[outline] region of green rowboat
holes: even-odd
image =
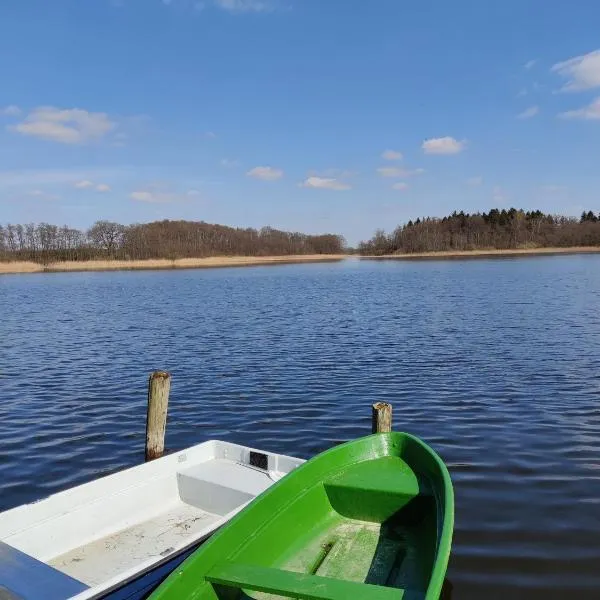
[[[311,600],[437,600],[441,594],[450,552],[454,513],[453,489],[447,469],[436,453],[418,438],[402,433],[386,433],[373,435],[337,446],[311,459],[262,494],[171,574],[152,596],[150,600],[226,600],[290,598]]]

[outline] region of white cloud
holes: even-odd
[[[381,167],[376,170],[379,175],[383,177],[398,178],[405,178],[421,174],[425,172],[425,170],[421,168],[411,170],[399,167]]]
[[[210,131],[207,131],[204,135],[206,138],[211,139],[216,139],[217,137],[217,136],[214,132]]]
[[[106,192],[111,191],[110,185],[103,183],[99,183],[97,184],[90,180],[84,179],[74,183],[73,186],[78,189],[88,189],[93,188],[99,192]]]
[[[559,114],[559,117],[569,119],[596,120],[600,120],[600,97],[598,97],[588,105],[579,109],[569,111]]]
[[[378,174],[384,177],[401,177],[405,176],[406,171],[402,168],[396,167],[381,167],[376,170]]]
[[[394,190],[403,191],[407,189],[408,189],[409,185],[404,182],[397,182],[392,185],[392,187]]]
[[[568,80],[561,89],[561,91],[570,92],[585,90],[600,87],[600,50],[596,50],[587,54],[575,57],[555,64],[551,70]]]
[[[18,106],[14,105],[10,105],[3,108],[0,108],[0,115],[11,116],[18,116],[20,115],[22,111],[21,110]]]
[[[284,173],[282,170],[268,166],[257,166],[246,173],[247,176],[266,181],[272,181],[277,180],[283,177]]]
[[[94,182],[87,180],[83,180],[76,182],[74,185],[75,188],[82,189],[90,188],[94,186]]]
[[[381,158],[391,161],[400,160],[402,160],[403,156],[401,152],[396,151],[387,149],[389,150],[385,150],[381,155]]]
[[[240,164],[238,160],[233,160],[225,158],[220,161],[220,165],[225,168],[234,168],[239,166]]]
[[[301,187],[317,189],[326,189],[340,191],[351,189],[351,186],[347,183],[335,178],[331,178],[316,176],[308,176],[301,185]]]
[[[528,61],[523,65],[524,69],[528,70],[532,69],[537,63],[538,61],[537,59],[533,59]]]
[[[144,189],[136,190],[130,193],[130,198],[137,201],[156,204],[165,203],[184,202],[189,201],[201,194],[197,189],[190,189],[183,193],[178,192],[171,190],[166,186],[158,185],[150,185]]]
[[[467,178],[466,183],[470,186],[474,187],[481,186],[483,183],[483,177],[481,176],[473,176],[475,177]]]
[[[459,141],[452,137],[447,136],[445,137],[428,139],[423,142],[422,147],[423,151],[427,154],[432,154],[451,155],[460,153],[466,145],[465,141]]]
[[[214,0],[214,4],[218,7],[231,13],[266,12],[273,10],[273,6],[271,2],[259,0]]]
[[[526,88],[522,88],[517,94],[516,96],[517,98],[524,97],[528,95],[528,92]]]
[[[53,107],[38,107],[28,114],[22,122],[9,128],[21,134],[67,144],[81,144],[86,142],[101,139],[116,126],[105,113],[93,113],[80,109],[61,109]]]
[[[153,193],[148,191],[135,191],[130,194],[130,198],[134,200],[145,202],[160,202]]]
[[[526,109],[522,112],[517,115],[517,118],[522,119],[527,119],[531,118],[535,116],[539,113],[539,106],[538,108],[537,104]]]

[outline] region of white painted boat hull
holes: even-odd
[[[149,573],[171,563],[199,544],[269,486],[302,463],[301,459],[264,452],[220,441],[210,441],[56,494],[36,503],[20,506],[0,514],[0,597],[9,594],[20,600],[62,600],[68,598],[83,600],[102,598]],[[44,570],[46,577],[43,589],[37,589],[35,582]]]

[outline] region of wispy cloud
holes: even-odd
[[[539,106],[538,108],[537,104],[526,109],[517,115],[518,120],[519,119],[527,119],[531,118],[535,116],[539,113]]]
[[[559,117],[567,119],[596,120],[600,120],[600,97],[598,97],[588,105],[578,109],[565,112],[559,114]]]
[[[117,126],[105,113],[95,113],[80,109],[61,109],[49,106],[47,107],[39,107],[30,112],[23,121],[13,126],[9,126],[9,129],[23,135],[35,137],[45,140],[68,144],[81,144],[102,139],[107,134]]]
[[[587,54],[578,56],[555,64],[552,68],[552,71],[557,73],[567,80],[560,91],[569,92],[575,92],[600,87],[600,50],[596,50]]]
[[[301,187],[317,189],[324,189],[340,191],[351,189],[351,185],[337,178],[314,176],[308,176],[301,185]]]
[[[380,167],[376,169],[376,170],[379,175],[383,177],[396,178],[407,178],[412,176],[421,174],[425,172],[425,170],[421,168],[411,170],[399,167]]]
[[[266,13],[275,11],[279,8],[281,0],[157,0],[167,7],[176,7],[184,9],[190,9],[198,13],[202,12],[209,8],[214,8],[225,11],[234,15],[250,13]],[[125,0],[113,0],[113,4],[121,7]]]
[[[532,69],[537,63],[538,61],[537,59],[533,59],[528,61],[523,65],[524,70],[525,69],[528,70]]]
[[[110,185],[103,183],[95,183],[92,181],[84,179],[74,183],[73,186],[78,189],[89,189],[94,188],[95,191],[102,192],[107,192],[111,191]]]
[[[408,184],[404,182],[397,182],[392,185],[392,189],[399,191],[404,191],[408,189]]]
[[[13,188],[36,188],[48,185],[55,186],[74,186],[78,183],[89,181],[93,185],[93,180],[103,181],[126,177],[130,174],[127,168],[117,167],[100,168],[90,167],[91,168],[65,169],[27,169],[8,171],[0,171],[0,189]]]
[[[393,161],[402,160],[403,156],[401,152],[393,150],[387,149],[389,150],[385,150],[381,155],[381,159],[382,158],[385,160]]]
[[[75,183],[74,182],[74,187],[78,189],[85,189],[90,188],[94,186],[93,182],[89,180],[81,180]]]
[[[130,198],[136,201],[155,204],[170,203],[188,201],[199,196],[201,194],[195,189],[190,189],[183,193],[177,192],[161,186],[149,186],[144,189],[137,190],[130,193]]]
[[[471,177],[466,180],[467,185],[474,187],[482,186],[483,182],[483,177],[481,176],[473,176],[475,177]]]
[[[14,105],[8,105],[8,106],[1,108],[0,109],[0,115],[11,116],[11,117],[18,116],[22,113],[21,109],[18,106]]]
[[[215,133],[212,131],[207,131],[206,133],[205,131],[204,137],[208,139],[216,139],[217,137],[216,133]]]
[[[447,136],[445,137],[426,139],[421,146],[425,154],[453,155],[462,152],[466,145],[465,141],[459,141],[452,137]]]
[[[246,175],[253,178],[262,180],[267,181],[274,181],[282,178],[284,174],[283,170],[275,168],[268,166],[257,166],[247,172]]]
[[[275,9],[275,5],[273,1],[261,0],[214,0],[214,5],[219,8],[234,14],[239,13],[251,13],[270,12]]]
[[[239,160],[235,160],[224,158],[220,161],[220,165],[225,168],[234,168],[238,167],[240,164]]]
[[[343,179],[347,179],[352,177],[356,175],[356,172],[350,170],[338,168],[327,168],[320,170],[312,170],[308,172],[308,176],[313,176],[329,178]]]

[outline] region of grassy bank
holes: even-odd
[[[148,270],[171,269],[235,267],[283,264],[338,261],[343,259],[343,255],[292,255],[288,256],[266,256],[262,257],[246,256],[196,258],[176,259],[134,260],[130,261],[124,260],[63,261],[44,265],[39,263],[22,261],[6,262],[0,262],[0,274],[56,272],[83,271],[134,270]]]
[[[600,247],[549,247],[545,248],[507,249],[486,249],[466,251],[450,251],[415,253],[393,254],[374,256],[360,256],[361,259],[381,260],[390,259],[402,260],[433,259],[451,259],[507,257],[514,256],[533,256],[554,255],[581,254],[600,253]]]

